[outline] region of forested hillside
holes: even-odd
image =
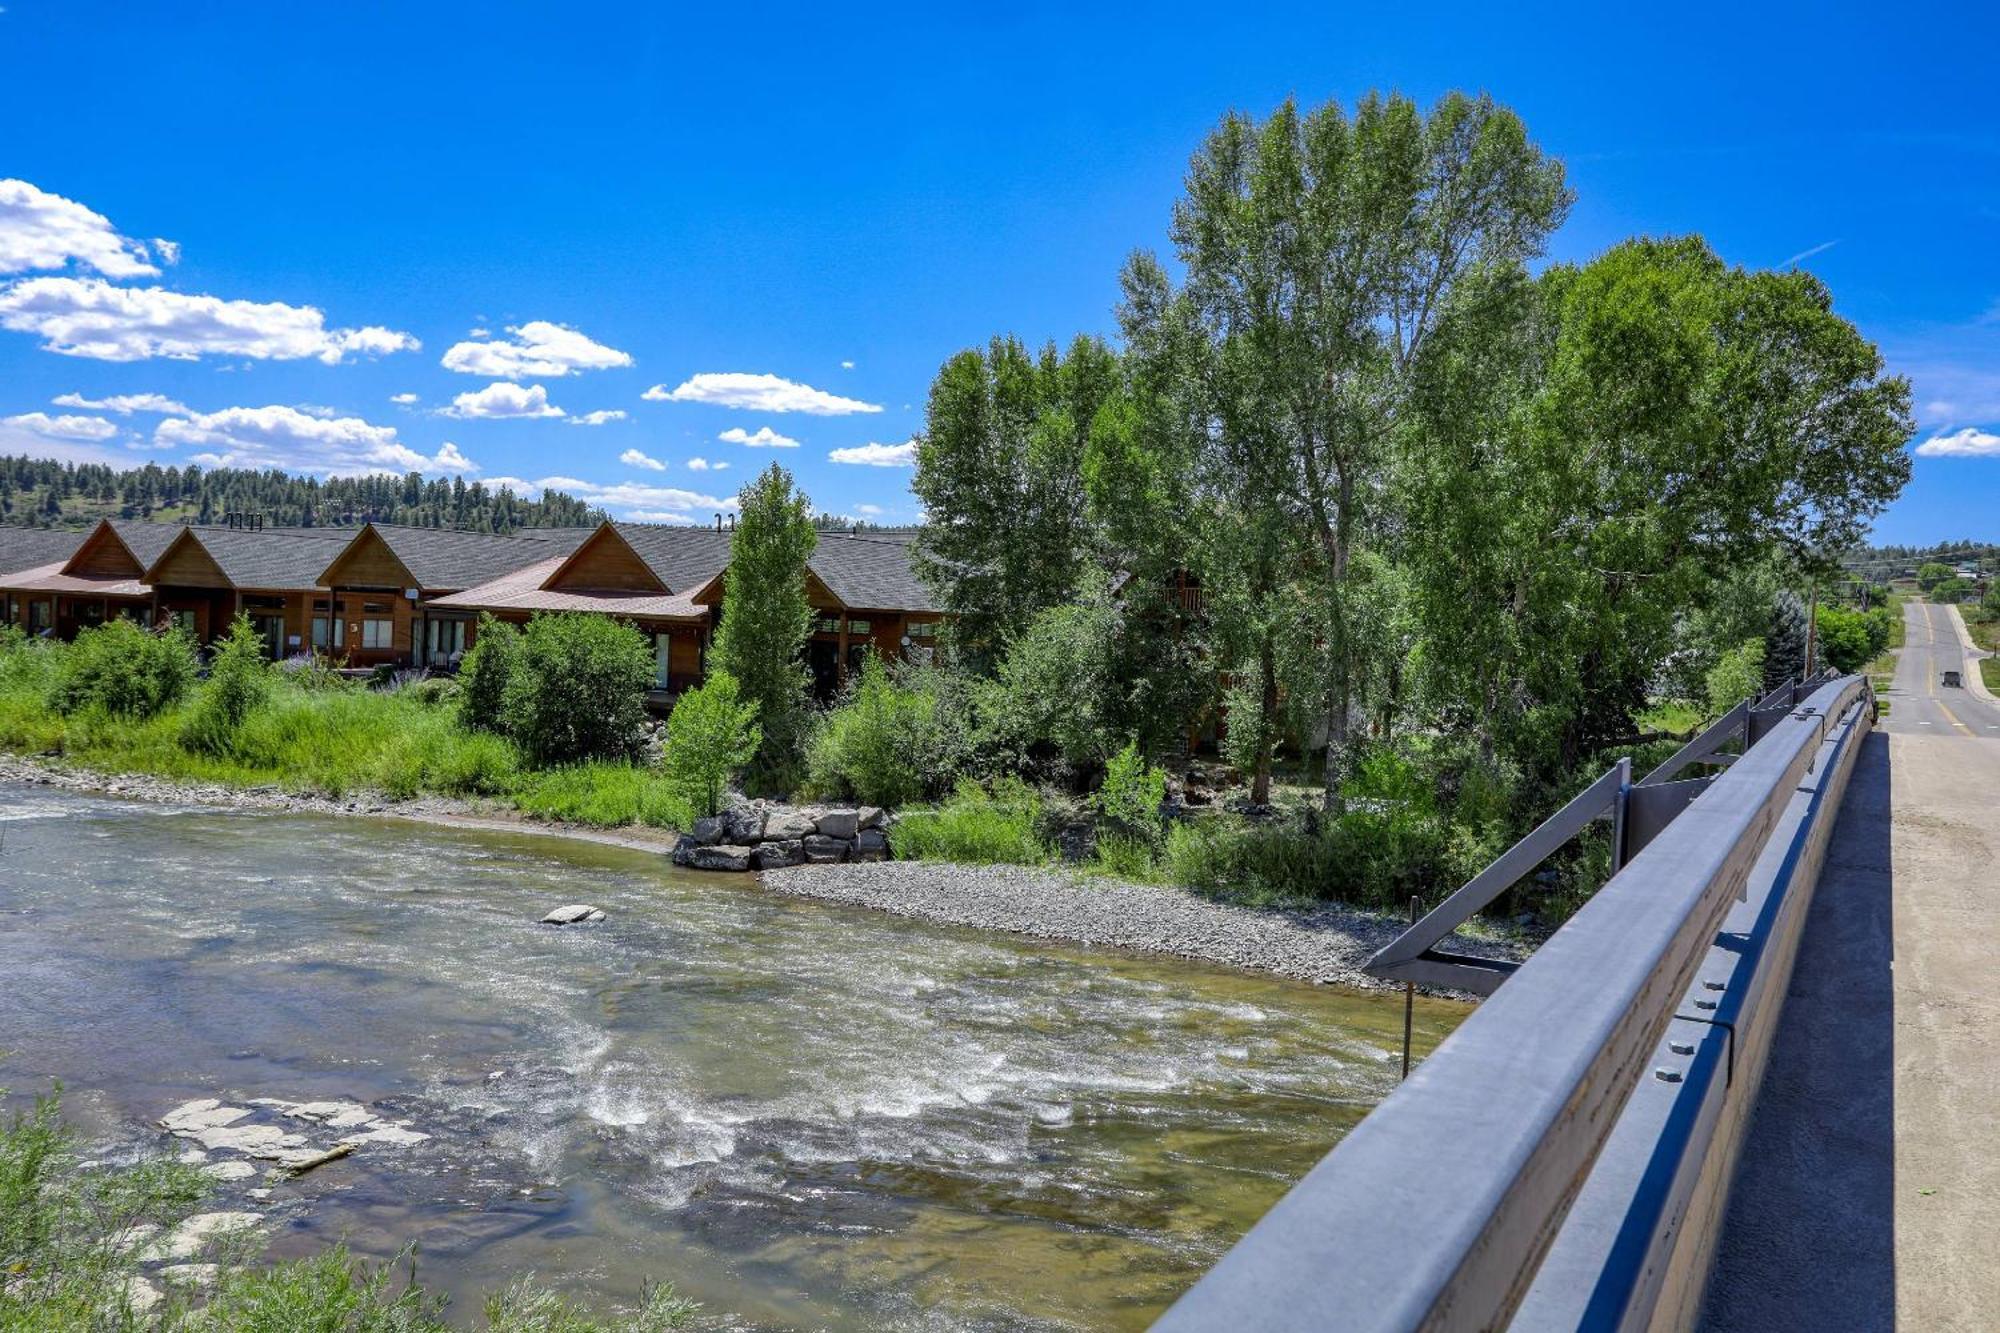
[[[267,525],[350,526],[372,521],[504,533],[518,528],[585,525],[602,520],[603,512],[567,494],[550,491],[537,501],[460,478],[427,480],[419,474],[319,479],[272,471],[162,467],[152,464],[130,469],[5,455],[0,458],[0,522],[40,526],[81,526],[107,516],[168,521],[218,522],[231,511],[261,514]]]

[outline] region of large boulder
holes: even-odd
[[[806,861],[814,863],[836,863],[845,859],[849,845],[847,840],[822,834],[814,834],[803,839],[803,848]]]
[[[701,870],[742,872],[751,869],[752,848],[746,846],[718,845],[709,847],[697,846],[692,849],[689,863],[693,868]]]
[[[740,805],[727,810],[722,817],[725,837],[728,842],[743,845],[754,844],[766,836],[765,830],[766,818],[764,810],[756,806]]]
[[[804,811],[781,809],[770,813],[764,822],[763,837],[772,840],[797,840],[818,831],[816,821],[812,815]]]
[[[878,829],[865,829],[858,833],[853,844],[852,859],[859,861],[881,861],[887,859],[889,848],[886,834]]]
[[[573,924],[593,919],[603,919],[603,914],[591,904],[578,903],[560,906],[549,911],[541,920],[544,924],[563,925]]]
[[[806,859],[802,841],[798,839],[768,840],[755,849],[754,860],[760,870],[782,869],[800,864]]]
[[[713,845],[722,841],[725,833],[725,820],[720,815],[695,819],[689,835],[696,843],[702,845]]]
[[[854,838],[858,828],[858,813],[852,810],[828,811],[817,819],[817,832],[826,836],[845,840]]]
[[[856,811],[858,831],[883,827],[886,821],[886,813],[881,807],[863,806]]]
[[[673,865],[690,868],[693,864],[693,853],[702,845],[689,835],[682,835],[677,841],[670,854]]]

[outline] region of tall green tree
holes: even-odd
[[[810,675],[804,654],[814,621],[807,590],[808,564],[817,544],[809,497],[796,489],[790,472],[775,462],[739,493],[739,517],[732,539],[721,621],[712,649],[713,666],[735,678],[743,703],[754,705],[761,732],[752,778],[767,787],[785,786],[797,772],[808,711]]]
[[[984,353],[968,350],[945,362],[931,388],[924,431],[917,438],[917,469],[911,488],[926,507],[928,521],[918,548],[919,568],[954,618],[958,644],[977,655],[990,653],[1039,612],[1071,598],[1092,549],[1083,467],[1088,441],[1101,409],[1118,393],[1120,376],[1117,355],[1100,339],[1079,336],[1063,354],[1051,343],[1033,357],[1016,338],[995,338]]]
[[[1250,650],[1265,702],[1276,698],[1274,628],[1256,623],[1284,580],[1307,594],[1316,618],[1328,742],[1324,782],[1326,807],[1337,810],[1365,657],[1355,615],[1355,555],[1379,527],[1390,448],[1417,370],[1462,281],[1491,270],[1513,268],[1537,254],[1571,201],[1560,166],[1532,144],[1517,116],[1486,98],[1450,94],[1425,113],[1406,97],[1369,95],[1350,116],[1332,102],[1303,115],[1289,100],[1262,126],[1237,113],[1226,118],[1192,160],[1170,235],[1187,274],[1183,293],[1210,348],[1202,359],[1208,392],[1202,473],[1238,568]],[[1127,267],[1127,307],[1139,312],[1175,310],[1156,262],[1142,254]],[[1256,763],[1258,789],[1267,785],[1268,747]]]

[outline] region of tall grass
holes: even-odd
[[[949,861],[971,864],[1042,864],[1051,859],[1051,849],[1037,831],[1041,802],[1032,789],[1017,780],[1000,780],[987,789],[968,779],[960,782],[952,798],[941,805],[909,811],[896,822],[892,842],[898,858]]]
[[[684,829],[691,825],[692,813],[666,776],[644,767],[611,763],[595,763],[558,768],[528,775],[514,793],[514,803],[524,811],[542,818],[602,826],[638,824]]]

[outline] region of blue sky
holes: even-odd
[[[823,509],[891,520],[914,516],[904,459],[933,371],[951,353],[1009,330],[1032,342],[1115,329],[1116,273],[1131,248],[1160,247],[1187,156],[1221,113],[1395,88],[1427,101],[1449,88],[1490,90],[1567,164],[1579,201],[1551,254],[1582,259],[1631,234],[1701,233],[1734,263],[1809,266],[1917,389],[1916,479],[1876,530],[1880,540],[2000,539],[2000,109],[1992,65],[2000,21],[1969,6],[1580,7],[1528,15],[1503,6],[1109,6],[672,8],[662,5],[93,4],[70,0],[5,0],[0,17],[0,180],[0,249],[0,451],[130,459],[224,458],[311,471],[474,465],[484,478],[569,479],[619,513],[706,518],[770,457],[784,460]]]

